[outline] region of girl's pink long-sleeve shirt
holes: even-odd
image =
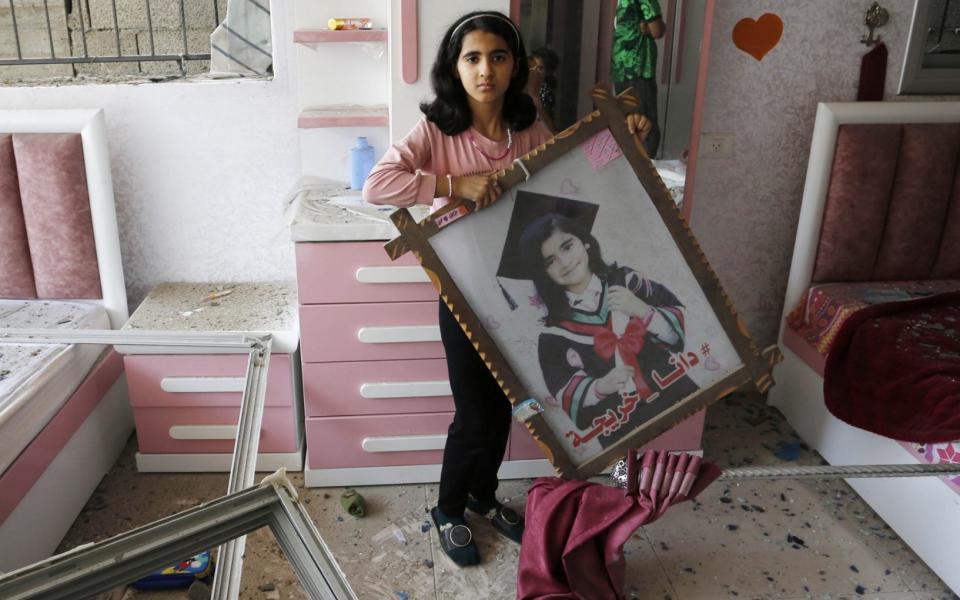
[[[472,127],[454,136],[447,136],[433,123],[423,117],[406,137],[389,149],[369,174],[363,188],[363,201],[375,204],[385,204],[406,207],[416,204],[432,204],[433,212],[451,201],[449,197],[434,198],[437,177],[473,175],[483,174],[509,167],[514,159],[521,157],[551,137],[549,130],[538,121],[522,131],[512,133],[513,144],[504,157],[498,160],[491,160],[487,156],[498,157],[504,153],[506,143],[489,140]]]

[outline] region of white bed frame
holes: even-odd
[[[125,379],[122,374],[11,514],[0,526],[0,571],[35,562],[52,554],[103,477],[115,463],[133,429],[132,414],[128,405]],[[77,133],[81,135],[92,222],[101,282],[102,299],[76,300],[101,306],[108,312],[112,329],[119,329],[129,317],[121,259],[104,114],[102,110],[0,110],[0,133]]]
[[[769,395],[769,402],[780,410],[802,438],[831,464],[915,464],[919,461],[898,442],[848,425],[831,415],[824,404],[822,377],[783,343],[787,315],[800,301],[811,283],[839,126],[843,124],[881,123],[929,123],[960,122],[960,102],[858,102],[854,103],[821,103],[818,107],[794,251],[783,310],[779,340],[785,359],[774,371],[776,383]],[[891,479],[855,479],[847,481],[866,501],[955,593],[960,594],[960,572],[956,549],[960,539],[960,497],[948,484],[934,477]]]

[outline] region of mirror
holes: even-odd
[[[648,3],[660,9],[662,29],[659,39],[633,41],[624,39],[625,22],[642,20],[634,15],[637,0],[520,0],[515,6],[513,17],[518,22],[531,57],[531,78],[542,77],[539,98],[555,132],[568,127],[593,109],[589,91],[597,82],[611,82],[618,93],[632,84],[613,80],[622,70],[610,71],[614,46],[633,49],[640,45],[651,44],[656,48],[656,55],[646,72],[652,76],[634,87],[634,92],[641,101],[657,99],[647,114],[655,114],[660,136],[651,152],[660,174],[678,204],[682,203],[690,149],[694,134],[693,125],[700,58],[700,47],[707,24],[707,0],[653,0]]]

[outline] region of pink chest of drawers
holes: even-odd
[[[235,440],[248,359],[245,354],[156,354],[157,349],[124,348],[124,367],[136,426],[138,443],[137,464],[140,472],[229,471]],[[272,471],[281,467],[301,471],[303,463],[302,443],[303,435],[300,364],[297,346],[295,285],[287,283],[232,284],[219,292],[230,292],[211,302],[207,285],[197,284],[164,284],[155,288],[130,319],[127,329],[225,331],[270,331],[275,337],[270,359],[257,465],[259,471]]]
[[[308,486],[381,484],[438,481],[446,432],[454,413],[437,319],[437,293],[411,255],[391,263],[383,250],[383,241],[361,242],[300,242],[296,248],[299,296],[307,460],[304,477]],[[525,431],[516,427],[501,473],[502,477],[531,477],[554,472]]]

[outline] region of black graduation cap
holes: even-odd
[[[524,191],[517,191],[513,212],[497,274],[497,276],[513,279],[532,279],[525,269],[521,254],[521,237],[528,226],[540,217],[550,214],[557,214],[578,222],[585,231],[591,231],[596,217],[599,206],[595,204],[572,199],[552,196]]]
[[[596,204],[571,199],[524,191],[517,191],[516,197],[503,251],[496,276],[511,279],[528,280],[533,278],[527,271],[521,252],[521,239],[528,226],[541,217],[552,214],[561,215],[576,222],[586,231],[591,231],[599,208]],[[518,306],[501,283],[501,290],[511,309],[515,310]]]

